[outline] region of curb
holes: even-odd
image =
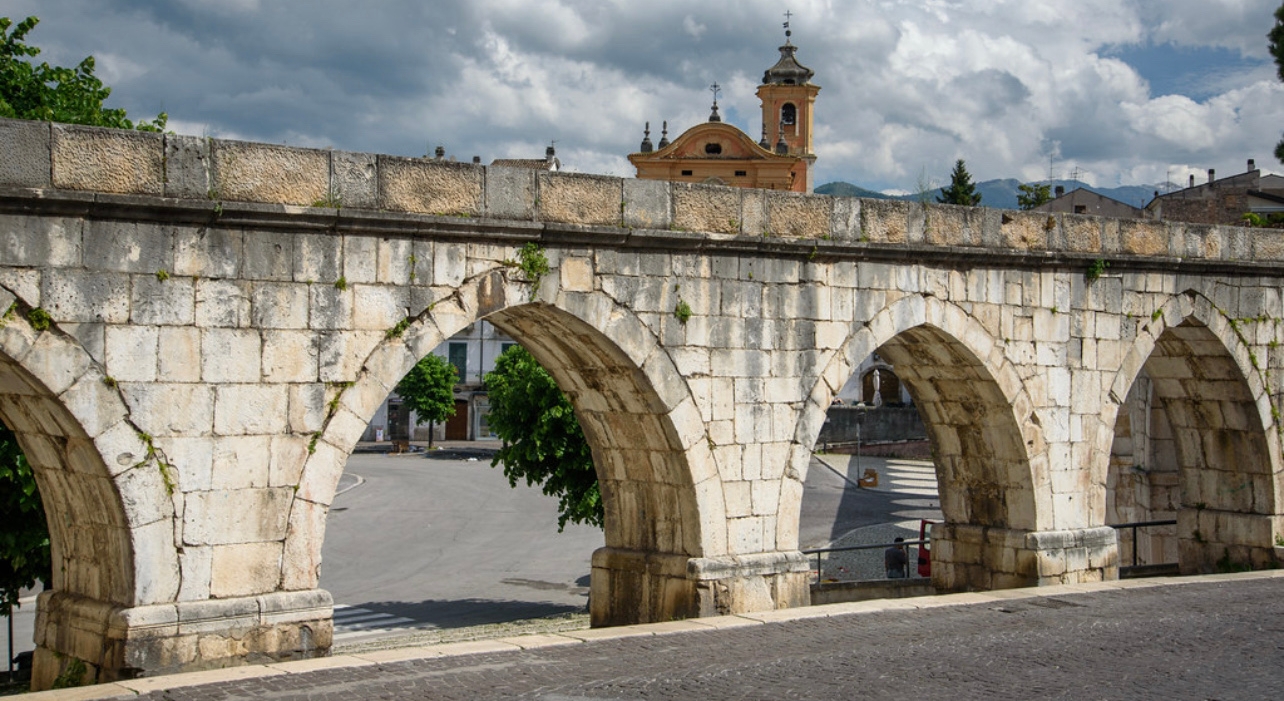
[[[969,592],[900,599],[884,599],[783,609],[706,618],[552,633],[537,633],[493,639],[433,644],[276,663],[250,665],[113,682],[94,686],[29,693],[8,697],[20,701],[94,701],[102,699],[132,698],[150,692],[259,677],[309,673],[313,671],[363,667],[394,662],[582,644],[632,637],[656,636],[897,610],[924,609],[981,604],[1053,596],[1200,583],[1261,579],[1284,578],[1284,570],[1263,570],[1239,573],[1121,580],[977,592]]]

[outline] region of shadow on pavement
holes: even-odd
[[[579,606],[541,602],[501,601],[477,599],[457,600],[428,600],[417,602],[368,602],[354,605],[367,610],[411,619],[417,622],[440,628],[458,628],[509,622],[583,612],[586,606]]]

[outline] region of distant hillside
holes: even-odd
[[[817,194],[828,195],[839,197],[853,197],[871,199],[892,199],[893,196],[859,187],[845,182],[833,182],[818,187],[813,191]]]
[[[1153,197],[1159,186],[1125,186],[1113,188],[1093,187],[1076,180],[1055,180],[1047,182],[1053,186],[1053,191],[1058,186],[1063,186],[1068,193],[1077,188],[1082,188],[1136,207],[1144,207]],[[978,192],[982,195],[981,206],[1004,209],[1018,209],[1017,196],[1021,182],[1015,179],[996,179],[975,184]],[[832,182],[816,188],[815,193],[835,196],[916,201],[921,197],[917,194],[897,196],[891,196],[844,182]],[[935,202],[942,191],[938,188],[927,195],[930,202]]]

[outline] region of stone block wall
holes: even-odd
[[[58,589],[80,598],[47,599],[47,650],[72,655],[76,636],[99,639],[103,675],[229,664],[251,655],[322,654],[328,642],[324,598],[268,617],[263,598],[317,593],[325,518],[348,453],[382,400],[413,363],[450,335],[483,316],[528,345],[571,397],[591,442],[607,509],[606,548],[593,557],[594,622],[608,624],[805,604],[807,565],[797,553],[802,486],[830,401],[870,352],[883,353],[915,399],[934,446],[946,522],[935,533],[934,583],[941,589],[989,588],[1113,578],[1119,565],[1114,533],[1107,527],[1110,458],[1125,401],[1144,368],[1168,421],[1177,484],[1133,485],[1134,503],[1175,504],[1181,556],[1190,569],[1267,564],[1282,525],[1279,439],[1282,232],[874,201],[452,164],[437,161],[0,120],[0,225],[0,357],[0,405],[38,455],[39,480],[70,525],[55,533],[56,556],[68,566]],[[191,639],[180,623],[211,609],[241,622]],[[518,264],[521,246],[534,242],[550,268],[536,280]],[[102,525],[87,515],[96,500],[108,505]],[[171,625],[152,606],[173,607],[180,628]],[[50,329],[32,326],[36,308],[50,315]],[[153,631],[173,638],[156,653]]]
[[[241,202],[336,210],[349,209],[633,229],[657,229],[713,235],[757,237],[755,249],[770,250],[776,240],[809,239],[817,257],[863,243],[872,253],[888,244],[999,251],[1060,253],[1088,263],[1098,257],[1142,256],[1158,267],[1166,260],[1185,259],[1246,263],[1284,260],[1284,235],[1277,230],[1166,222],[1127,221],[1080,215],[1017,212],[882,200],[873,200],[541,172],[420,159],[1,119],[0,141],[9,157],[0,168],[0,188],[45,188],[92,193],[153,196],[208,202],[209,211],[219,202]],[[276,209],[274,213],[300,220],[323,214]]]

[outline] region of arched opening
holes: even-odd
[[[706,533],[701,520],[702,508],[721,514],[721,496],[696,408],[672,362],[639,320],[606,299],[576,295],[575,314],[545,303],[528,301],[529,291],[495,273],[482,279],[478,292],[481,308],[466,311],[456,298],[440,301],[397,339],[390,339],[375,350],[354,387],[346,389],[304,470],[287,540],[287,553],[306,564],[286,574],[291,587],[315,587],[325,517],[338,482],[342,461],[379,403],[413,363],[463,327],[482,319],[521,343],[546,368],[572,403],[592,451],[605,514],[604,546],[592,555],[592,624],[603,625],[697,615],[697,595],[656,597],[657,591],[691,586],[684,563],[709,553],[720,555],[725,549],[725,531]]]
[[[883,345],[878,352],[892,364],[918,408],[933,448],[944,516],[947,522],[983,527],[1031,530],[1036,528],[1029,458],[1024,437],[1013,415],[1012,398],[1005,396],[993,375],[975,353],[956,338],[937,328],[921,326],[904,331]]]
[[[174,600],[180,585],[179,566],[174,545],[173,507],[162,466],[126,419],[127,410],[115,387],[80,346],[55,330],[37,331],[12,314],[0,326],[0,420],[12,431],[31,468],[43,502],[50,537],[51,577],[39,598],[33,688],[44,689],[75,659],[85,663],[76,681],[90,683],[110,679],[138,661],[128,640],[107,638],[108,625],[121,609]],[[103,454],[116,456],[113,462],[104,461]]]
[[[1012,365],[995,352],[995,343],[978,323],[956,307],[932,297],[905,297],[883,310],[850,337],[827,374],[833,377],[854,374],[862,359],[874,352],[894,370],[922,419],[931,446],[932,466],[943,522],[932,527],[931,577],[936,589],[999,588],[1036,584],[1044,579],[1032,551],[1042,547],[1027,537],[1051,522],[1051,514],[1037,508],[1037,491],[1047,489],[1042,429]],[[836,388],[819,384],[800,423],[799,441],[815,440],[810,431],[820,427]],[[918,481],[913,474],[898,477],[910,483]],[[929,487],[930,478],[918,486]],[[921,502],[905,506],[926,507]],[[998,357],[999,366],[988,364]]]
[[[1272,566],[1276,490],[1272,444],[1262,409],[1263,397],[1256,396],[1247,373],[1255,372],[1234,355],[1224,339],[1232,332],[1219,316],[1186,315],[1177,325],[1165,326],[1162,319],[1170,314],[1181,318],[1175,307],[1167,307],[1154,318],[1153,346],[1145,337],[1132,354],[1144,358],[1117,411],[1107,482],[1106,507],[1107,524],[1148,523],[1136,529],[1120,529],[1120,561],[1126,567],[1138,566],[1138,573],[1175,566],[1183,573],[1210,572]],[[1175,519],[1176,525],[1153,524]]]
[[[805,483],[800,526],[800,545],[811,557],[818,585],[813,591],[813,602],[931,594],[929,545],[931,524],[942,522],[935,470],[924,424],[889,363],[875,352],[862,361],[831,403]],[[900,537],[906,544],[894,545]]]
[[[794,126],[797,122],[797,107],[792,103],[785,103],[781,108],[780,119],[782,124],[786,126]]]

